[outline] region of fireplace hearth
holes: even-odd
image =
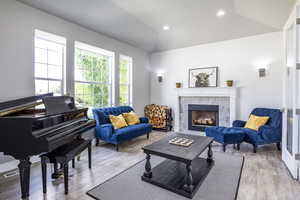
[[[204,131],[206,127],[218,126],[219,124],[219,106],[217,105],[201,105],[189,104],[188,107],[188,130]]]

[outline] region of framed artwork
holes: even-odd
[[[209,67],[205,68],[199,68],[189,69],[189,88],[209,87],[217,87],[218,79],[218,67]]]

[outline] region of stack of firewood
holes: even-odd
[[[172,128],[172,122],[171,109],[167,106],[158,105],[154,104],[150,104],[152,105],[147,105],[144,110],[145,114],[146,117],[148,118],[154,129],[161,129],[166,131],[170,131]]]

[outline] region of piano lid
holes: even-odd
[[[57,114],[64,113],[76,110],[74,99],[73,97],[67,96],[50,96],[52,97],[47,97],[43,98],[43,102],[46,110],[46,114],[49,115],[53,115]]]
[[[0,117],[2,117],[11,114],[27,109],[34,107],[43,103],[41,100],[46,97],[50,97],[53,96],[53,93],[49,93],[47,94],[39,95],[35,96],[27,97],[9,101],[3,102],[0,103]]]

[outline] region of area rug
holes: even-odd
[[[97,200],[120,200],[118,199],[127,200],[187,200],[190,198],[187,198],[141,180],[141,176],[144,171],[145,160],[143,160],[123,172],[99,185],[87,192],[87,194]],[[198,190],[193,199],[198,200],[235,200],[237,197],[240,179],[244,161],[244,157],[238,156],[234,156],[216,152],[214,155],[215,164]],[[152,168],[166,159],[164,159],[159,157],[153,156],[151,160]]]

